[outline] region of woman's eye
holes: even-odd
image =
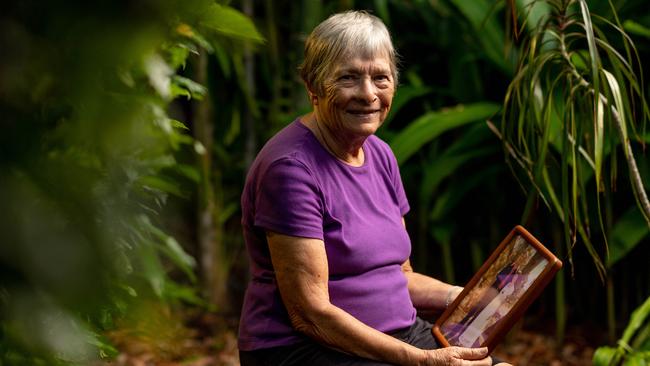
[[[348,74],[344,75],[343,75],[339,77],[339,80],[345,81],[354,80],[354,75]]]
[[[379,76],[375,76],[375,80],[380,81],[386,81],[390,80],[388,76],[389,75],[377,75]]]

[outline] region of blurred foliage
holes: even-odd
[[[390,115],[378,134],[394,147],[412,210],[405,219],[413,242],[413,263],[417,270],[460,285],[469,278],[509,230],[526,216],[526,227],[564,259],[570,249],[575,265],[571,274],[558,273],[555,292],[546,291],[527,314],[536,325],[555,317],[560,338],[566,322],[602,324],[609,310],[614,330],[620,331],[634,309],[650,294],[648,229],[635,204],[630,185],[605,180],[614,190],[601,193],[602,226],[593,201],[587,203],[591,227],[585,229],[607,272],[608,297],[593,268],[592,254],[563,235],[565,227],[554,205],[547,206],[511,175],[498,134],[504,127],[500,108],[526,48],[525,36],[532,34],[551,9],[539,1],[441,0],[314,0],[280,1],[144,0],[83,3],[75,1],[25,1],[8,3],[0,17],[0,106],[2,113],[0,140],[0,364],[82,364],[118,352],[105,334],[135,335],[158,349],[172,347],[174,333],[183,335],[183,329],[160,321],[179,322],[167,309],[178,303],[206,305],[202,268],[205,252],[197,232],[203,221],[196,207],[206,208],[207,219],[214,231],[213,242],[225,256],[217,262],[232,310],[239,308],[248,270],[241,236],[239,198],[248,164],[267,139],[310,108],[296,70],[302,58],[304,37],[329,14],[348,9],[367,9],[386,21],[401,57],[399,86]],[[644,14],[644,0],[614,1],[590,0],[589,11],[625,29],[636,46],[638,65],[648,64],[650,17]],[[615,139],[604,147],[603,165],[625,179],[625,157]],[[642,145],[649,140],[645,128],[637,128],[634,151],[641,176],[647,177],[649,164]],[[550,142],[548,167],[561,166],[568,155]],[[617,27],[605,27],[599,35],[619,48],[624,42]],[[596,189],[594,174],[586,178],[578,193]],[[646,95],[649,86],[639,78],[635,93]],[[589,55],[576,52],[575,63]],[[202,205],[207,196],[213,204]]]
[[[207,0],[190,1],[101,1],[97,2],[61,1],[38,2],[23,1],[6,4],[0,19],[0,47],[4,52],[0,65],[0,99],[2,114],[0,141],[0,243],[1,280],[0,285],[0,364],[85,364],[94,359],[115,355],[116,351],[101,334],[129,309],[130,303],[154,296],[170,304],[177,301],[202,302],[195,292],[195,281],[195,260],[162,227],[160,212],[170,196],[188,197],[190,193],[179,182],[195,177],[194,167],[177,163],[176,153],[201,149],[187,133],[188,126],[166,114],[169,103],[176,97],[201,98],[207,89],[175,72],[184,67],[190,55],[214,50],[214,45],[223,44],[224,49],[244,40],[260,42],[261,37],[250,20],[233,8]],[[184,272],[186,280],[178,283],[170,279],[169,273],[174,267]]]

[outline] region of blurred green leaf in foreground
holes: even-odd
[[[114,355],[117,351],[100,334],[114,326],[116,316],[124,314],[133,300],[149,295],[169,300],[181,293],[184,300],[196,300],[191,291],[179,291],[179,285],[168,279],[168,262],[181,269],[192,282],[194,261],[174,239],[158,228],[160,210],[170,195],[184,196],[183,190],[173,177],[177,168],[174,151],[193,148],[194,142],[181,122],[169,118],[166,107],[177,96],[201,98],[206,89],[191,80],[175,75],[190,55],[211,50],[214,42],[235,38],[259,42],[261,38],[250,20],[236,10],[208,0],[173,1],[112,1],[17,1],[4,4],[0,22],[0,131],[0,364],[20,365],[87,364],[99,358]]]

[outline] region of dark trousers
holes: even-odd
[[[314,341],[307,340],[297,344],[252,351],[239,351],[241,366],[299,366],[303,365],[314,366],[387,366],[391,364],[370,360],[347,354],[325,347]],[[390,334],[394,337],[421,349],[434,349],[439,348],[431,332],[432,324],[416,317],[416,322],[409,328]],[[493,365],[501,361],[493,359]]]

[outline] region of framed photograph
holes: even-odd
[[[436,322],[432,330],[435,337],[442,346],[487,347],[491,352],[549,282],[562,266],[562,262],[557,258],[525,229],[521,226],[516,226],[499,245],[454,301],[450,305]]]

